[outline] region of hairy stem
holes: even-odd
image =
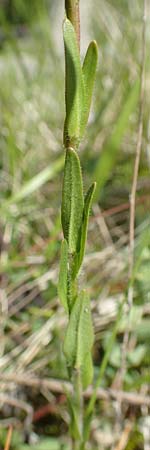
[[[80,22],[79,5],[79,0],[65,0],[65,6],[67,18],[69,19],[74,27],[76,33],[78,45],[80,49]]]

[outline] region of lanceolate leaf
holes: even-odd
[[[62,304],[68,314],[67,294],[68,273],[68,245],[66,240],[65,239],[62,241],[61,248],[60,269],[58,287],[58,294]]]
[[[91,364],[90,367],[86,364],[87,360],[89,363],[89,356],[91,353],[92,348],[94,340],[94,336],[91,315],[90,304],[90,300],[88,294],[84,291],[82,291],[79,298],[82,304],[80,315],[78,328],[77,345],[76,363],[75,367],[80,370],[81,367],[82,384],[85,389],[87,386],[91,381],[93,373],[91,370]]]
[[[64,351],[67,361],[68,366],[75,369],[80,370],[83,387],[86,388],[91,381],[92,377],[92,362],[90,356],[94,338],[93,334],[93,330],[91,317],[90,304],[89,297],[85,291],[82,291],[79,296],[76,300],[74,306],[72,310],[68,327],[65,339],[64,346]]]
[[[82,305],[80,297],[77,297],[73,307],[72,310],[70,317],[68,326],[64,342],[64,353],[66,357],[68,367],[72,369],[75,365],[76,361],[77,349],[77,342],[78,330],[80,314],[81,309]]]
[[[85,94],[84,113],[82,123],[82,134],[84,134],[85,128],[87,124],[92,98],[94,84],[96,72],[97,63],[98,59],[98,54],[97,43],[93,40],[89,45],[85,57],[82,70],[85,89]]]
[[[93,376],[93,363],[91,351],[85,356],[84,363],[81,368],[81,376],[84,389],[85,388],[92,382]]]
[[[92,200],[96,186],[96,183],[93,183],[90,187],[85,197],[84,206],[83,217],[81,235],[80,247],[79,258],[79,268],[81,265],[83,260],[85,249],[86,240],[87,236],[87,231],[89,215]]]
[[[79,248],[79,252],[75,254],[73,259],[72,266],[72,275],[73,279],[75,279],[82,264],[83,259],[84,255],[86,242],[87,234],[88,222],[90,209],[92,201],[92,200],[96,186],[96,183],[92,183],[92,184],[87,192],[85,197],[84,204],[83,214],[81,231],[80,235]]]
[[[66,65],[66,89],[65,93],[66,105],[66,116],[64,136],[65,145],[68,146],[67,143],[72,146],[78,146],[80,139],[81,134],[80,129],[82,121],[82,113],[84,105],[84,86],[82,74],[82,69],[80,59],[80,57],[75,31],[70,21],[67,18],[64,22],[63,32],[64,32],[65,57]]]
[[[62,197],[62,209],[61,214],[64,237],[67,240],[69,248],[69,252],[73,254],[78,251],[79,243],[79,238],[81,231],[82,221],[84,202],[83,194],[82,177],[80,163],[77,153],[73,149],[69,148],[66,152],[66,156],[64,174],[63,188]]]

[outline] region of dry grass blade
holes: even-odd
[[[13,428],[11,427],[13,426],[10,426],[8,431],[6,441],[4,450],[9,450],[10,448],[11,441]]]
[[[38,390],[42,391],[42,389],[47,389],[56,394],[60,393],[64,393],[64,387],[67,392],[72,392],[72,386],[70,382],[63,380],[59,380],[52,378],[42,378],[34,377],[29,374],[25,373],[20,374],[19,376],[15,374],[5,374],[1,373],[0,378],[3,383],[10,383],[24,386],[33,387]],[[150,408],[150,398],[136,392],[126,392],[113,389],[109,388],[107,389],[101,388],[97,388],[97,399],[101,399],[109,401],[111,400],[115,400],[127,403],[127,404],[139,406],[145,405]],[[89,386],[84,393],[84,397],[88,399],[92,397],[93,391],[93,387]],[[16,402],[17,400],[12,399]],[[21,405],[24,404],[22,401]]]
[[[131,421],[126,424],[124,429],[121,435],[119,442],[115,448],[114,450],[123,450],[125,449],[128,442],[129,436],[133,428],[134,423],[132,422],[134,421]]]

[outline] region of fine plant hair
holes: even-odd
[[[65,0],[65,7],[66,17],[63,24],[63,31],[65,58],[65,98],[66,114],[64,128],[64,137],[65,159],[64,174],[62,192],[61,219],[64,238],[61,247],[60,268],[58,288],[59,297],[68,317],[68,323],[64,340],[63,349],[66,360],[69,378],[73,385],[73,392],[72,396],[66,391],[70,416],[70,432],[73,449],[85,449],[86,438],[84,434],[84,412],[83,391],[92,381],[93,376],[92,349],[94,337],[91,315],[89,295],[86,290],[80,290],[78,280],[83,261],[86,242],[89,213],[96,185],[96,183],[92,183],[85,196],[83,190],[83,182],[80,161],[78,154],[79,145],[84,135],[88,120],[92,97],[98,57],[97,44],[93,40],[89,45],[82,65],[80,55],[80,30],[79,7],[79,0]]]

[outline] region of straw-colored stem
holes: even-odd
[[[67,18],[69,19],[74,27],[76,33],[78,45],[80,49],[80,22],[79,5],[79,0],[65,0],[65,6]]]

